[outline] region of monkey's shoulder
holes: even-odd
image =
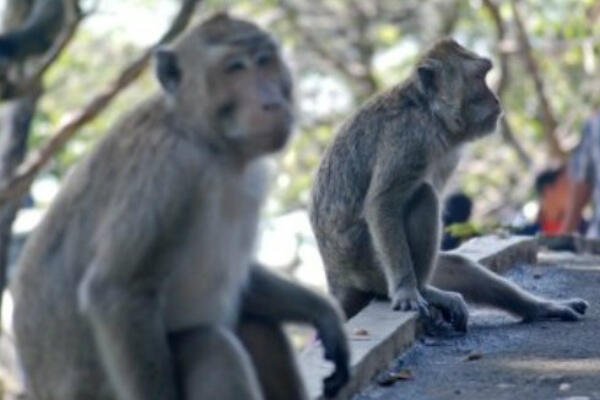
[[[340,129],[341,136],[374,136],[382,141],[387,137],[393,137],[397,139],[408,139],[415,144],[419,143],[419,138],[427,139],[426,134],[430,130],[431,113],[424,100],[420,98],[411,85],[406,84],[393,87],[371,98],[352,116],[348,119]]]

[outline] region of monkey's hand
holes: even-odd
[[[348,382],[350,375],[350,369],[349,365],[350,355],[346,334],[343,325],[342,318],[337,315],[335,318],[329,317],[317,325],[318,333],[323,345],[325,358],[333,363],[335,367],[334,372],[329,376],[324,379],[324,393],[326,397],[334,397],[344,385]]]
[[[445,321],[451,324],[453,328],[460,332],[466,332],[469,314],[466,303],[464,300],[462,295],[456,292],[444,291],[431,286],[425,286],[422,290],[422,294],[429,304],[439,309],[440,310]]]
[[[429,317],[429,306],[426,300],[422,296],[416,287],[412,288],[398,287],[391,297],[392,307],[394,311],[414,311],[418,310],[422,316]]]

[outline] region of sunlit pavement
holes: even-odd
[[[466,336],[445,338],[424,338],[398,360],[393,368],[411,379],[397,381],[388,387],[375,383],[352,400],[449,399],[511,399],[558,399],[581,400],[600,399],[600,256],[576,255],[569,253],[542,253],[539,257],[539,265],[534,267],[518,267],[510,271],[507,276],[524,287],[538,294],[556,298],[582,297],[591,304],[583,320],[575,323],[554,321],[525,324],[503,313],[473,308],[469,332]]]

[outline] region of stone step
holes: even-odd
[[[374,301],[346,323],[351,349],[351,366],[352,376],[350,382],[335,399],[347,399],[368,385],[377,373],[387,368],[396,357],[412,344],[418,335],[418,315],[414,312],[403,312],[393,311],[387,301]],[[482,263],[495,272],[502,273],[518,263],[535,264],[537,256],[537,240],[531,237],[515,236],[506,237],[494,236],[485,236],[472,239],[454,251]],[[299,358],[301,370],[309,395],[310,399],[322,399],[322,380],[332,372],[333,366],[323,358],[323,350],[318,342],[302,352]]]

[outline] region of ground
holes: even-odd
[[[539,399],[600,400],[600,271],[600,256],[581,255],[565,252],[540,253],[538,265],[516,267],[507,273],[508,277],[534,293],[555,298],[583,297],[591,304],[587,314],[579,323],[553,321],[524,324],[505,314],[489,310],[473,309],[468,335],[445,338],[422,338],[396,361],[390,371],[379,376],[380,383],[391,370],[413,377],[387,386],[375,383],[351,399],[362,400],[488,399],[492,400]]]

